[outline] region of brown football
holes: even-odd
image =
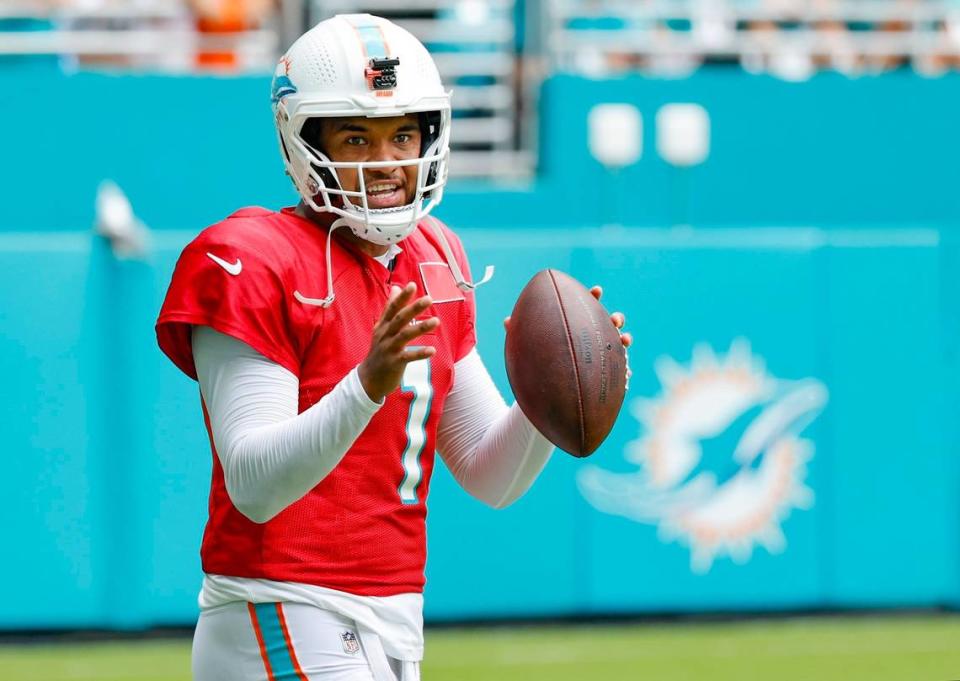
[[[596,450],[612,429],[624,399],[626,361],[624,348],[608,313],[583,285],[563,272],[550,269],[537,273],[521,292],[512,313],[505,344],[505,361],[508,378],[517,402],[523,412],[540,433],[560,448],[577,457],[586,457]]]

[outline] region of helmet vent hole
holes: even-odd
[[[310,75],[320,84],[332,87],[338,83],[338,76],[335,62],[326,44],[318,36],[307,33],[311,40],[310,58],[306,60],[304,64]]]

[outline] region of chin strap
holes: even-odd
[[[458,287],[464,291],[468,291],[473,290],[486,283],[492,279],[495,269],[491,264],[485,267],[484,274],[481,280],[477,282],[470,282],[466,280],[463,274],[458,262],[439,222],[434,217],[428,217],[427,220],[431,225],[440,243],[443,252]]]
[[[326,277],[327,281],[326,296],[321,299],[311,298],[304,296],[298,291],[294,291],[294,297],[300,302],[307,305],[329,308],[332,304],[335,298],[333,287],[332,252],[332,239],[334,231],[338,228],[349,225],[347,218],[339,218],[332,223],[329,228],[326,249]]]

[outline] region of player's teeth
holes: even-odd
[[[368,188],[368,193],[375,193],[388,192],[393,190],[393,186],[389,185],[373,185]]]

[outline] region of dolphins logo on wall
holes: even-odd
[[[691,569],[699,574],[708,572],[717,558],[728,554],[738,564],[747,562],[757,544],[776,554],[787,548],[781,525],[793,509],[810,509],[815,495],[806,485],[807,465],[814,453],[814,444],[800,435],[827,404],[828,392],[823,383],[811,378],[795,381],[779,380],[766,372],[763,360],[753,354],[746,339],[736,339],[725,356],[718,356],[706,343],[695,346],[690,364],[686,367],[663,355],[654,366],[663,391],[655,399],[633,399],[629,410],[644,427],[640,437],[628,443],[624,457],[640,470],[620,474],[591,465],[581,470],[577,482],[582,494],[597,510],[658,526],[661,541],[680,541],[691,549]]]

